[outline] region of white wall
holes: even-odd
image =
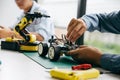
[[[77,13],[77,4],[78,0],[38,0],[43,7],[49,11],[53,18],[55,23],[55,25],[62,27],[67,27],[68,24],[71,19],[71,18],[76,17]],[[108,12],[106,13],[116,10],[120,10],[120,0],[87,0],[87,12],[86,12],[87,14],[94,13],[99,13]]]
[[[43,1],[39,0],[41,6],[45,8],[50,14],[53,19],[56,26],[59,27],[66,27],[67,26],[69,22],[73,17],[76,18],[77,14],[77,0],[41,0]]]
[[[71,18],[76,17],[77,13],[77,1],[79,0],[38,0],[38,1],[42,7],[44,7],[50,14],[53,18],[55,25],[63,27],[67,27],[68,24],[71,19]],[[15,0],[1,0],[0,5],[0,25],[4,25],[7,26],[11,25],[15,20],[17,15],[19,15],[19,10],[14,1]],[[108,12],[115,10],[120,10],[120,4],[119,6],[120,0],[87,0],[88,2],[87,10],[87,14],[92,13]]]
[[[87,13],[101,13],[106,12],[106,13],[117,10],[120,10],[120,0],[87,0]]]
[[[13,23],[14,23],[15,19],[16,21],[16,16],[19,15],[20,10],[19,10],[14,1],[16,0],[1,0],[0,3],[0,25],[4,26],[8,26],[7,27]]]

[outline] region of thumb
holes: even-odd
[[[79,49],[80,48],[84,48],[89,46],[86,45],[80,45]]]
[[[78,48],[70,51],[67,53],[70,55],[80,54],[79,53],[83,52],[84,48],[85,50],[87,46],[88,47],[87,45],[82,45]]]
[[[80,52],[80,48],[77,48],[77,49],[69,51],[68,54],[70,55],[74,55],[79,53]]]

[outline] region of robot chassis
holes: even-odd
[[[62,39],[61,39],[56,38],[55,40],[53,35],[49,41],[48,40],[49,44],[49,45],[46,43],[44,43],[40,42],[38,46],[38,52],[39,56],[43,57],[47,57],[46,56],[48,53],[48,58],[52,61],[58,61],[61,55],[62,57],[63,53],[64,55],[69,56],[67,52],[71,50],[75,49],[79,47],[78,45],[74,44],[66,39],[65,35],[62,35]]]

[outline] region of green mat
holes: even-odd
[[[79,64],[77,63],[74,61],[73,61],[71,57],[63,56],[61,56],[59,60],[57,62],[53,62],[51,61],[46,57],[44,58],[39,56],[37,52],[24,52],[23,54],[30,58],[31,59],[39,64],[47,69],[56,68],[54,67],[61,68],[71,68],[71,66]]]

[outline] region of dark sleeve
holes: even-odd
[[[105,69],[109,70],[114,73],[120,73],[120,55],[110,54],[103,54],[101,60],[101,67],[105,68]]]
[[[108,14],[106,13],[102,14],[98,14],[84,15],[82,18],[85,22],[87,26],[88,30],[88,31],[93,32],[91,31],[97,30],[101,32],[109,32],[117,34],[120,34],[120,11],[115,11],[117,12],[112,12]]]

